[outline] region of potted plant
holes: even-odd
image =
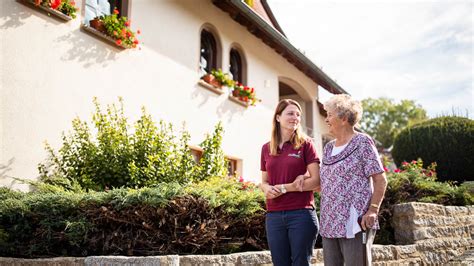
[[[207,83],[215,87],[220,88],[221,88],[222,84],[218,81],[212,73],[208,73],[201,77],[202,81],[203,80]]]
[[[234,80],[230,79],[228,73],[225,73],[220,69],[216,70],[212,70],[211,72],[213,76],[217,79],[222,86],[233,87],[235,83]]]
[[[211,70],[211,73],[208,73],[201,77],[202,81],[203,80],[207,83],[215,87],[220,88],[223,86],[232,87],[234,86],[234,82],[231,78],[230,80],[228,73],[224,73],[221,69],[216,70],[215,69]]]
[[[245,86],[238,82],[237,81],[235,85],[233,88],[232,92],[232,96],[242,102],[255,106],[256,102],[260,102],[261,100],[256,97],[255,89],[252,87]]]
[[[37,6],[40,6],[57,11],[67,16],[74,18],[76,18],[76,13],[78,9],[75,5],[75,1],[73,0],[34,0],[34,4]]]
[[[103,19],[103,17],[95,17],[95,18],[89,21],[90,26],[96,30],[105,34],[107,33],[107,31],[104,24]]]
[[[131,30],[130,27],[131,22],[124,16],[118,18],[119,12],[116,8],[111,15],[97,17],[90,21],[89,23],[91,27],[101,32],[110,37],[114,40],[117,45],[125,48],[134,48],[140,43],[136,37],[137,34],[141,34],[139,29],[136,33]]]

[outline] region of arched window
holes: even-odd
[[[200,61],[200,65],[201,71],[208,73],[210,73],[212,69],[217,69],[217,46],[216,41],[213,35],[213,34],[206,30],[202,30],[201,35],[201,40]]]
[[[230,63],[229,70],[232,75],[233,80],[243,83],[243,68],[242,59],[239,52],[235,49],[231,49],[230,54]]]

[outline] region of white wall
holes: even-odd
[[[8,165],[10,169],[0,168],[0,184],[11,186],[11,177],[34,178],[38,175],[37,164],[45,159],[44,140],[56,148],[60,145],[61,132],[71,129],[71,120],[77,116],[89,122],[93,109],[92,98],[97,97],[102,105],[117,103],[119,95],[124,98],[125,111],[131,122],[135,121],[139,115],[141,106],[145,106],[156,121],[163,119],[179,127],[184,121],[192,137],[191,142],[198,145],[206,132],[211,132],[218,121],[223,121],[225,132],[223,147],[226,153],[243,159],[243,176],[247,179],[260,180],[259,164],[261,144],[269,140],[272,114],[278,100],[278,76],[285,76],[297,81],[314,100],[317,95],[317,85],[235,21],[209,1],[173,0],[140,0],[132,2],[132,28],[141,30],[141,49],[120,50],[80,30],[81,16],[69,22],[62,22],[15,1],[2,1],[0,13],[1,62],[0,71],[0,166]],[[204,23],[210,23],[217,29],[222,46],[224,71],[227,71],[231,43],[238,43],[244,51],[247,63],[247,79],[249,85],[255,87],[257,94],[263,101],[255,107],[244,108],[228,100],[226,95],[217,95],[197,85],[199,74],[198,67],[200,40],[200,29]],[[79,7],[83,7],[82,1],[75,1]],[[266,88],[265,81],[270,85]],[[23,185],[16,186],[25,189]]]

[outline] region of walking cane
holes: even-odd
[[[367,266],[368,265],[367,260],[367,231],[362,229],[361,220],[362,222],[362,217],[359,217],[358,220],[359,226],[361,227],[362,231],[362,235],[363,253],[363,266]]]

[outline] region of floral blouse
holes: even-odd
[[[383,167],[373,141],[369,136],[361,133],[356,133],[345,148],[338,154],[331,156],[335,141],[332,141],[325,145],[323,153],[323,158],[320,171],[321,183],[320,220],[321,224],[320,233],[324,238],[346,238],[346,227],[349,221],[351,210],[357,212],[357,216],[362,216],[368,210],[372,196],[373,190],[370,177],[375,174],[384,173]],[[377,220],[372,229],[379,229]]]

